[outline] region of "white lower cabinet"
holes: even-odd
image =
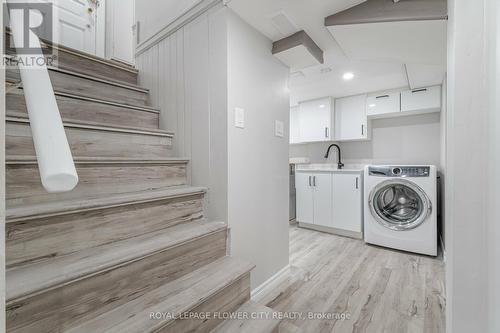
[[[321,227],[328,227],[333,232],[354,237],[361,237],[363,219],[362,206],[362,178],[361,173],[339,172],[296,172],[296,218],[298,222]],[[346,234],[341,232],[346,230]],[[318,229],[323,231],[326,229]]]
[[[333,227],[339,229],[346,230],[358,233],[362,233],[362,180],[360,174],[340,173],[335,173],[333,176],[333,207],[332,211],[333,217]]]
[[[331,206],[332,198],[332,173],[319,173],[313,175],[313,192],[314,210],[313,208],[314,216],[314,224],[331,227],[332,225],[332,204]]]
[[[299,222],[311,224],[316,224],[324,226],[332,226],[332,173],[320,173],[298,172],[296,174],[296,199],[297,221]]]
[[[312,224],[314,220],[314,216],[313,212],[314,208],[313,192],[312,181],[313,173],[306,173],[296,172],[295,178],[296,196],[296,220],[300,222]]]

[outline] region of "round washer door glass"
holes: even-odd
[[[369,203],[370,209],[373,216],[381,225],[390,229],[400,231],[409,230],[417,227],[424,222],[432,211],[431,203],[428,197],[420,187],[409,181],[401,179],[389,180],[381,183],[374,188],[370,194]]]

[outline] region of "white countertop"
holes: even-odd
[[[359,165],[347,165],[342,169],[338,169],[337,164],[321,163],[319,164],[303,164],[297,165],[295,171],[298,172],[302,171],[307,172],[325,172],[346,173],[361,173],[364,171],[364,167]]]
[[[293,158],[290,158],[289,160],[289,164],[308,164],[310,163],[310,159],[306,157],[297,157]]]

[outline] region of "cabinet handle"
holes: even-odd
[[[325,138],[329,138],[329,131],[328,127],[325,127]]]
[[[362,123],[361,127],[361,131],[363,137],[364,135],[364,126]]]
[[[424,92],[428,90],[425,88],[421,89],[418,89],[410,91],[413,93],[422,92]]]
[[[356,189],[359,189],[359,177],[356,177]]]
[[[309,186],[311,186],[311,176],[309,176]]]
[[[376,99],[384,98],[388,98],[390,96],[388,95],[382,95],[380,96],[376,96]]]
[[[313,186],[316,187],[316,176],[313,176]]]

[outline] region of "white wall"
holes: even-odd
[[[3,121],[0,121],[0,332],[5,332],[5,120],[5,71],[0,69],[0,119]],[[4,41],[3,43],[4,34],[1,34],[0,39],[0,47],[2,50],[1,54],[4,54],[3,47],[4,49]],[[0,26],[3,26],[3,6],[0,6]]]
[[[446,190],[447,298],[447,331],[451,333],[472,332],[499,332],[500,305],[499,286],[500,276],[499,272],[500,252],[498,242],[500,235],[498,205],[499,199],[498,190],[499,186],[498,165],[500,159],[498,101],[498,67],[499,55],[496,43],[498,39],[498,2],[493,0],[468,1],[450,0],[448,6],[450,19],[448,81],[448,97],[446,169],[447,173]]]
[[[487,228],[488,242],[488,266],[490,269],[488,279],[489,298],[488,300],[489,332],[500,332],[500,241],[500,213],[497,206],[500,201],[500,195],[498,190],[500,187],[500,175],[497,168],[500,164],[500,112],[500,94],[498,93],[500,88],[500,5],[497,0],[488,0],[486,10],[488,23],[487,24],[488,32],[486,40],[489,46],[486,51],[488,59],[487,62],[487,83],[489,87],[488,92],[489,97],[488,100],[489,109],[488,118],[489,147],[488,154],[489,158],[488,175],[490,184],[488,194],[488,213],[487,218],[488,224]]]
[[[440,221],[440,235],[445,257],[446,259],[446,245],[445,241],[446,237],[446,222],[445,224],[446,216],[446,200],[445,202],[446,194],[446,151],[447,119],[447,89],[447,79],[445,78],[443,82],[442,89],[442,108],[440,116],[440,146],[441,150],[440,157],[440,202],[441,206],[440,211],[441,216]]]
[[[140,71],[140,84],[150,88],[153,105],[161,109],[160,128],[175,132],[174,143],[174,156],[189,158],[190,181],[194,185],[206,186],[210,189],[207,195],[206,214],[208,218],[227,221],[227,120],[227,76],[225,8],[221,5],[213,8],[139,55],[137,59],[137,64]]]
[[[371,141],[347,142],[340,143],[343,162],[349,164],[432,164],[440,167],[441,163],[440,158],[440,114],[430,114],[372,120],[372,137]],[[330,143],[312,143],[304,144],[290,145],[290,157],[309,157],[312,163],[337,163],[336,153],[331,154],[328,162],[323,158]]]
[[[285,130],[289,128],[289,96],[287,85],[289,70],[271,55],[272,42],[244,22],[230,10],[228,10],[228,151],[229,155],[228,196],[228,221],[231,228],[232,248],[232,255],[244,258],[257,265],[256,269],[252,272],[252,288],[255,288],[288,265],[288,227],[289,202],[288,153],[288,132],[282,139],[274,136],[275,120],[284,121]],[[234,127],[234,107],[239,107],[245,109],[245,129]]]
[[[149,38],[169,24],[173,22],[177,18],[183,14],[196,4],[201,2],[201,0],[136,0],[136,19],[139,23],[140,27],[140,42],[142,42]]]
[[[208,186],[206,214],[209,219],[227,221],[231,229],[231,254],[245,259],[258,266],[252,273],[252,288],[256,287],[288,264],[288,134],[283,138],[274,137],[274,120],[282,120],[288,129],[289,96],[287,90],[288,69],[271,55],[271,42],[242,21],[222,4],[211,9],[179,29],[167,34],[164,38],[137,57],[141,84],[151,89],[152,104],[161,109],[160,124],[162,128],[174,132],[174,155],[190,158],[190,178],[192,185]],[[236,130],[233,125],[233,109],[236,105],[246,109],[246,126],[244,130]]]

